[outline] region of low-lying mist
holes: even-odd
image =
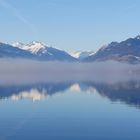
[[[86,63],[82,63],[74,62],[76,63],[64,62],[55,62],[57,61],[50,62],[34,61],[30,60],[14,59],[0,59],[0,85],[13,84],[24,84],[50,82],[58,82],[77,81],[81,81],[102,82],[111,82],[111,83],[115,82],[126,81],[135,80],[139,80],[140,78],[140,65],[134,65],[122,63],[114,62],[102,62]]]

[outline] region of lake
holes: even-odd
[[[111,83],[72,81],[68,82],[52,82],[31,84],[7,85],[1,85],[0,88],[0,140],[25,140],[29,139],[40,140],[92,140],[139,140],[140,138],[140,82],[136,81],[126,81]]]

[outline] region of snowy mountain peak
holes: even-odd
[[[26,50],[32,53],[32,54],[36,54],[37,53],[41,50],[44,50],[48,47],[42,43],[38,41],[32,41],[31,43],[27,44],[22,43],[20,42],[16,42],[12,44],[12,46],[19,48],[23,50]]]
[[[94,54],[94,52],[92,51],[78,51],[71,53],[71,57],[72,56],[78,59],[83,59],[89,56]]]
[[[16,42],[11,45],[13,46],[21,49],[25,47],[25,44],[20,42]]]
[[[34,54],[35,54],[42,49],[45,49],[46,47],[43,43],[36,41],[34,41],[24,47],[24,49],[29,51],[33,53]]]
[[[81,53],[81,51],[75,51],[77,52],[72,52],[71,55],[72,56],[76,58],[79,58]]]
[[[31,41],[33,42],[29,43],[29,46],[33,45],[37,45],[42,47],[46,46],[41,42],[37,41]]]

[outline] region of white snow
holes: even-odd
[[[28,44],[25,44],[18,42],[12,44],[12,46],[17,47],[21,49],[29,51],[34,54],[38,53],[41,49],[42,51],[42,53],[47,53],[47,48],[46,50],[47,46],[46,46],[42,43],[40,42],[34,41]]]
[[[81,58],[81,59],[85,58],[94,54],[94,52],[92,51],[76,51],[78,52],[74,52],[70,54],[72,56],[76,58]]]
[[[25,44],[24,44],[20,42],[16,42],[12,44],[12,46],[17,47],[21,49],[24,48]]]
[[[40,42],[32,41],[34,42],[32,42],[24,47],[23,49],[27,50],[34,54],[35,54],[42,49],[45,49],[47,47],[45,45]]]

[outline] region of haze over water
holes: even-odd
[[[123,65],[119,64],[119,67],[116,67],[114,62],[105,63],[94,63],[92,66],[87,63],[82,64],[78,63],[62,63],[54,62],[52,66],[52,62],[44,63],[23,60],[17,61],[10,60],[12,61],[1,61],[2,66],[0,70],[1,79],[0,90],[0,139],[3,140],[42,139],[56,140],[60,139],[63,140],[69,140],[73,139],[80,140],[91,139],[102,140],[106,139],[111,140],[139,140],[140,138],[140,110],[139,112],[140,104],[140,88],[139,71],[138,73],[139,66],[123,64]],[[6,70],[8,66],[10,70]]]

